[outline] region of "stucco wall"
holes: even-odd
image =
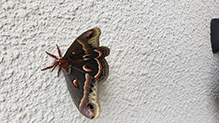
[[[210,38],[210,20],[214,17],[219,17],[219,2],[214,0],[141,0],[133,2],[129,1],[110,1],[94,2],[87,0],[80,2],[65,0],[58,2],[51,0],[40,1],[36,0],[0,0],[0,69],[0,122],[6,123],[19,122],[25,123],[26,122],[61,122],[65,123],[74,122],[78,123],[83,122],[108,123],[113,122],[127,122],[131,123],[135,122],[144,123],[142,122],[161,123],[167,122],[177,123],[181,122],[188,123],[215,123],[219,122],[219,54],[213,55],[211,51]],[[44,52],[46,51],[58,55],[55,44],[59,45],[63,54],[71,44],[75,38],[85,31],[94,27],[99,27],[102,31],[100,38],[100,45],[109,47],[111,50],[110,55],[106,59],[109,65],[109,76],[107,80],[100,85],[100,94],[99,99],[101,107],[101,113],[99,118],[94,121],[88,119],[81,115],[75,106],[69,94],[64,77],[62,73],[57,78],[57,68],[54,72],[44,71],[42,73],[41,69],[51,64],[55,61]]]

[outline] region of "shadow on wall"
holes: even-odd
[[[213,55],[213,59],[211,63],[211,70],[210,77],[210,81],[209,85],[210,83],[211,98],[213,99],[214,103],[214,107],[213,107],[218,114],[219,114],[219,52]]]

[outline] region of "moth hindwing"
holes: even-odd
[[[64,74],[70,94],[76,106],[83,115],[91,119],[95,119],[99,117],[100,113],[100,108],[98,98],[98,84],[103,81],[108,77],[108,70],[109,72],[107,61],[105,60],[105,56],[109,55],[109,48],[105,47],[99,47],[99,37],[101,33],[100,28],[94,28],[87,31],[80,35],[72,44],[68,49],[64,56],[62,57],[59,47],[57,45],[58,53],[60,58],[47,52],[46,53],[57,60],[52,65],[43,69],[41,71],[52,68],[54,69],[57,66],[59,66],[58,75],[59,77],[59,72],[62,70]]]

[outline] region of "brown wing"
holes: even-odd
[[[72,44],[69,48],[66,53],[62,59],[68,59],[70,58],[71,60],[76,59],[82,59],[82,56],[91,51],[95,48],[98,48],[99,46],[99,37],[101,33],[100,29],[98,28],[94,28],[92,29],[87,31],[80,35]]]

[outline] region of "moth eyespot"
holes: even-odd
[[[86,106],[90,109],[91,109],[95,108],[90,104],[89,104]]]
[[[91,35],[90,35],[87,37],[85,38],[89,39],[93,37],[92,33]]]
[[[85,37],[88,39],[92,38],[93,36],[93,31],[91,31],[87,33],[89,34]]]

